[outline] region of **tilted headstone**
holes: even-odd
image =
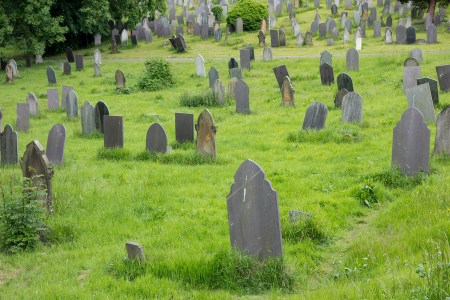
[[[434,154],[437,155],[443,154],[450,155],[450,107],[446,107],[439,115],[436,124],[436,134],[434,148]]]
[[[12,164],[18,164],[18,136],[16,131],[14,131],[11,125],[7,124],[5,127],[3,132],[0,132],[0,159],[1,165]]]
[[[95,132],[96,128],[95,119],[95,109],[93,105],[88,101],[85,101],[85,102],[81,108],[80,111],[81,116],[82,132],[83,135],[88,134]]]
[[[335,97],[334,102],[336,108],[340,108],[342,106],[342,102],[343,98],[348,92],[345,88],[339,90]]]
[[[163,127],[158,123],[153,123],[149,128],[147,132],[146,139],[146,149],[151,153],[166,153],[167,151],[167,144],[168,146],[167,136]]]
[[[215,81],[218,79],[219,79],[219,74],[217,70],[214,66],[212,66],[209,71],[208,74],[209,82],[209,86],[211,90],[213,90]]]
[[[48,105],[48,109],[51,110],[58,109],[59,107],[59,93],[57,89],[48,89],[47,91]]]
[[[422,113],[425,122],[434,122],[436,117],[435,116],[434,108],[430,88],[428,83],[424,83],[426,84],[418,85],[406,90],[405,91],[408,103],[408,107],[414,107],[418,109]]]
[[[52,163],[56,165],[60,165],[63,163],[66,137],[66,130],[63,124],[55,124],[51,129],[48,135],[46,153],[48,160]]]
[[[346,70],[349,71],[359,71],[359,55],[356,49],[352,48],[348,50],[346,56]]]
[[[46,70],[48,82],[50,84],[56,84],[57,82],[56,74],[55,73],[55,69],[54,71],[53,67],[49,66],[48,68],[47,66],[47,72]]]
[[[325,63],[320,66],[320,71],[321,81],[322,85],[331,85],[333,82],[334,84],[334,74],[333,67],[330,65],[326,63]]]
[[[440,88],[441,91],[445,92],[449,92],[450,90],[450,64],[448,65],[436,66],[436,70]]]
[[[353,92],[354,91],[352,78],[346,73],[342,73],[337,76],[337,82],[338,90],[345,89],[349,92]]]
[[[31,92],[29,92],[27,96],[26,101],[28,103],[29,107],[30,116],[36,116],[39,114],[38,105],[38,100],[36,96]]]
[[[46,208],[49,212],[53,212],[52,193],[52,184],[51,180],[54,174],[52,166],[45,153],[43,146],[36,139],[27,145],[25,152],[21,160],[21,164],[22,172],[23,177],[30,179],[31,184],[34,189],[41,190],[46,194],[40,199],[45,201]]]
[[[66,75],[71,75],[71,67],[70,63],[66,61],[65,63],[64,61],[63,70],[63,74]]]
[[[286,65],[283,65],[273,68],[274,73],[278,84],[280,89],[282,88],[283,82],[283,81],[286,76],[290,78],[287,70]]]
[[[121,70],[117,70],[115,73],[115,77],[116,87],[119,88],[124,88],[126,83],[125,75],[124,74]]]
[[[439,99],[438,84],[436,80],[430,78],[424,77],[426,78],[421,78],[417,79],[417,85],[421,85],[427,83],[428,83],[430,88],[432,100],[434,105],[438,104],[439,103]]]
[[[128,260],[134,260],[143,261],[145,260],[145,256],[143,248],[140,244],[132,242],[127,242],[126,245],[127,256]]]
[[[305,115],[304,121],[302,127],[303,130],[313,129],[315,130],[319,130],[324,128],[327,115],[328,111],[327,107],[324,103],[320,102],[313,102],[313,103],[309,105]]]
[[[321,64],[326,63],[332,66],[332,55],[329,51],[325,50],[320,55],[320,65],[323,65]]]
[[[414,58],[410,57],[408,57],[404,62],[403,66],[406,67],[419,66],[419,62]]]
[[[81,55],[75,55],[76,70],[79,71],[83,70],[84,69],[83,56]]]
[[[64,86],[63,84],[62,89],[62,95],[61,104],[62,108],[66,109],[69,95],[69,92],[74,89],[72,86]]]
[[[235,91],[236,107],[236,112],[239,113],[248,114],[250,113],[249,104],[249,88],[247,84],[242,80],[239,80],[236,85]]]
[[[104,133],[104,148],[123,148],[124,143],[123,124],[123,116],[115,116],[103,115]]]
[[[213,157],[217,157],[216,138],[217,127],[214,124],[214,120],[212,115],[208,109],[204,109],[200,114],[198,118],[197,124],[194,126],[197,132],[197,136],[196,151],[201,154]]]
[[[282,88],[281,86],[282,101],[282,105],[285,106],[294,106],[294,89],[291,82],[290,78],[287,76],[286,75],[283,79]]]
[[[423,119],[422,115],[415,107],[411,107],[403,113],[401,119],[397,124],[393,131],[392,158],[392,165],[398,167],[402,173],[408,176],[413,176],[422,171],[428,172],[429,165],[430,131]]]
[[[206,77],[205,64],[205,62],[202,56],[198,54],[197,54],[195,58],[196,70],[196,75],[200,77]]]
[[[270,257],[279,257],[283,256],[280,216],[279,215],[278,194],[272,187],[271,183],[267,180],[264,172],[259,165],[251,160],[247,160],[240,165],[234,176],[234,182],[227,197],[228,219],[230,234],[230,241],[232,247],[244,253],[263,259]]]
[[[194,114],[186,113],[175,113],[175,129],[176,141],[179,142],[193,142],[194,140]]]
[[[95,126],[96,130],[102,132],[100,133],[104,133],[104,118],[105,116],[109,116],[109,110],[106,104],[102,101],[98,101],[95,106],[94,112],[95,114],[94,119],[95,117]]]
[[[241,68],[244,69],[250,70],[250,60],[251,62],[250,54],[250,50],[248,49],[240,49],[240,60]]]
[[[67,47],[66,50],[66,54],[67,60],[70,64],[71,63],[75,62],[75,59],[73,51],[70,47]]]
[[[357,93],[353,92],[349,92],[343,97],[342,104],[342,123],[362,123],[362,119],[363,115],[362,110],[363,100],[361,96]]]
[[[413,66],[409,67],[404,67],[403,87],[403,91],[410,88],[417,86],[417,79],[421,78],[420,72],[421,74],[421,67],[419,66]]]
[[[72,90],[69,92],[67,105],[66,107],[67,117],[78,117],[78,97],[75,91],[73,90]]]

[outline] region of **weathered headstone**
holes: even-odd
[[[95,114],[95,126],[96,130],[102,132],[100,133],[104,133],[104,118],[105,116],[109,116],[109,110],[106,104],[102,101],[98,101],[95,106],[94,112]]]
[[[342,104],[342,123],[362,123],[362,119],[363,115],[362,110],[363,101],[361,96],[357,93],[353,92],[349,92],[343,97]]]
[[[250,70],[250,50],[248,49],[240,49],[240,60],[241,68],[244,69]]]
[[[428,83],[430,88],[432,100],[434,105],[438,104],[439,102],[438,83],[436,80],[430,78],[424,77],[426,78],[421,78],[417,79],[417,85],[421,85],[427,83]]]
[[[127,256],[128,260],[134,260],[143,261],[145,260],[145,256],[143,248],[140,244],[132,242],[127,242],[126,245]]]
[[[334,74],[333,67],[330,65],[326,63],[325,63],[320,66],[320,71],[321,81],[322,85],[331,85],[333,82],[334,84]]]
[[[345,88],[339,90],[335,97],[334,102],[336,108],[340,108],[342,106],[342,102],[343,98],[348,92]]]
[[[434,122],[436,117],[435,116],[434,108],[430,88],[428,83],[424,83],[426,84],[418,85],[406,90],[405,91],[409,107],[414,107],[418,109],[422,114],[425,122]]]
[[[70,63],[66,61],[65,63],[64,61],[63,70],[63,74],[66,75],[71,75],[71,67]]]
[[[96,129],[95,118],[95,109],[93,105],[88,101],[86,101],[83,105],[80,110],[81,118],[82,130],[82,134],[84,135],[93,133]]]
[[[386,28],[385,33],[385,43],[388,44],[392,44],[393,42],[392,36],[392,32],[391,28],[387,27],[389,28]]]
[[[72,89],[69,93],[68,98],[66,109],[67,115],[67,117],[78,117],[78,98],[76,92],[73,90]]]
[[[59,107],[59,93],[57,89],[48,89],[47,91],[48,105],[48,109],[51,110],[58,109]]]
[[[96,46],[100,46],[101,44],[101,39],[102,37],[100,33],[96,33],[94,36],[94,45]]]
[[[5,127],[3,132],[0,132],[0,158],[1,156],[0,165],[13,164],[18,164],[18,136],[16,131],[14,131],[11,125],[7,124]]]
[[[101,69],[100,65],[96,63],[94,63],[94,76],[97,77],[102,76]]]
[[[242,18],[238,18],[236,19],[236,23],[235,30],[236,34],[241,34],[243,31],[243,22]]]
[[[422,115],[415,107],[411,107],[403,113],[401,119],[397,124],[393,131],[392,158],[392,165],[398,167],[406,176],[413,176],[422,171],[428,172],[430,140],[430,131],[423,119]]]
[[[262,31],[260,31],[258,35],[258,43],[259,47],[264,47],[265,45],[265,33]]]
[[[47,145],[46,150],[46,154],[49,161],[54,164],[59,165],[63,164],[65,146],[66,136],[66,130],[63,124],[55,124],[51,129],[48,135]]]
[[[197,136],[196,151],[202,154],[213,157],[217,157],[216,138],[217,127],[214,124],[214,120],[211,113],[208,109],[204,109],[200,114],[198,118],[197,124],[194,126],[197,132]]]
[[[283,65],[273,68],[274,73],[278,84],[280,89],[282,88],[283,82],[283,81],[286,76],[290,78],[287,70],[286,65]]]
[[[120,70],[117,70],[115,73],[115,77],[116,87],[119,88],[124,88],[125,86],[126,81],[124,73]]]
[[[404,61],[403,66],[406,67],[419,66],[419,63],[415,58],[409,57]]]
[[[263,60],[266,61],[271,61],[272,59],[272,51],[270,47],[269,46],[265,46],[263,50]]]
[[[278,30],[272,29],[270,30],[271,42],[271,46],[272,48],[277,47],[279,47],[279,39]]]
[[[279,46],[282,47],[287,46],[285,30],[282,28],[280,28],[279,31]]]
[[[37,116],[39,113],[38,104],[38,100],[36,96],[31,92],[29,92],[27,96],[26,101],[28,104],[30,108],[29,111],[31,116]]]
[[[320,55],[320,65],[323,65],[321,64],[326,63],[332,66],[332,55],[328,50],[324,50]]]
[[[389,15],[386,20],[386,27],[387,27],[391,28],[392,26],[392,16]]]
[[[404,67],[403,87],[403,91],[412,87],[417,86],[417,79],[420,78],[421,68],[420,66],[413,66],[409,67]]]
[[[206,77],[205,66],[205,62],[202,56],[198,54],[197,54],[195,58],[196,70],[196,75],[200,77]]]
[[[294,106],[294,89],[291,82],[290,78],[287,76],[286,75],[283,79],[282,88],[281,86],[282,101],[282,105],[285,106]]]
[[[167,151],[167,136],[163,127],[158,123],[153,123],[149,128],[147,132],[146,139],[146,149],[151,153],[166,153]]]
[[[72,49],[69,47],[66,48],[66,54],[67,60],[70,64],[71,63],[75,62],[74,54]]]
[[[120,36],[121,44],[123,44],[127,45],[128,43],[128,33],[126,29],[123,29]]]
[[[66,109],[69,95],[69,92],[74,89],[72,86],[64,86],[63,84],[62,89],[62,99],[61,104],[62,108]]]
[[[340,73],[337,77],[337,82],[338,90],[345,89],[349,92],[353,92],[354,91],[352,78],[346,73]]]
[[[396,29],[396,43],[399,44],[406,44],[407,40],[406,39],[406,28],[402,25],[398,25]]]
[[[309,105],[307,110],[305,116],[302,127],[303,130],[313,129],[315,130],[319,130],[324,128],[328,110],[325,104],[321,102],[313,102],[313,103]]]
[[[219,79],[219,74],[217,70],[213,65],[208,72],[209,84],[209,88],[213,90],[215,81],[218,79]]]
[[[254,60],[253,61],[255,60],[254,49],[252,45],[250,44],[246,46],[245,49],[249,50],[250,54],[250,60]]]
[[[267,180],[264,172],[259,165],[250,160],[246,160],[239,168],[234,176],[234,182],[227,197],[228,216],[231,246],[241,252],[255,256],[261,259],[283,256],[280,216],[279,218],[278,194],[272,187],[271,183]]]
[[[356,49],[352,48],[348,50],[346,56],[346,70],[349,71],[359,71],[359,55]]]
[[[232,99],[236,99],[236,87],[239,80],[239,78],[233,77],[232,77],[229,82],[228,87],[228,94]]]
[[[436,66],[436,70],[440,88],[441,91],[445,92],[449,92],[450,90],[450,64],[448,65]]]
[[[247,84],[242,80],[239,80],[236,85],[235,91],[236,105],[236,112],[239,113],[248,114],[250,113],[249,104],[249,88]]]
[[[242,72],[240,68],[233,68],[229,70],[229,75],[232,79],[234,77],[238,79],[243,79]]]
[[[124,141],[123,128],[123,116],[115,116],[103,115],[104,133],[104,148],[123,148]]]
[[[410,51],[409,57],[414,58],[419,62],[419,63],[423,61],[423,56],[422,52],[419,48],[415,48]]]
[[[426,31],[427,33],[427,43],[437,43],[437,29],[435,25],[434,24],[430,24],[427,29]]]
[[[80,71],[84,69],[83,56],[81,55],[75,55],[75,59],[76,69],[78,71]]]
[[[97,48],[94,52],[94,63],[98,63],[96,64],[101,65],[102,63],[102,58],[101,51],[98,49]]]
[[[379,21],[375,21],[374,26],[374,37],[380,37],[381,35],[381,22]]]
[[[12,67],[8,64],[8,66],[7,64],[5,68],[6,78],[6,83],[11,84],[12,84],[14,80],[13,71]]]
[[[47,66],[47,72],[46,70],[48,82],[50,84],[56,84],[57,82],[56,74],[55,73],[55,69],[54,71],[53,67],[49,66],[48,68]]]
[[[176,141],[179,142],[193,142],[194,140],[194,114],[186,113],[175,113],[175,129]]]
[[[434,147],[434,154],[437,155],[444,154],[450,156],[450,107],[446,107],[439,115],[436,124],[436,135]]]

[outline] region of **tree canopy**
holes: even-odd
[[[450,3],[450,0],[438,0],[440,1],[434,0],[412,0],[412,4],[414,6],[418,7],[422,9],[426,9],[429,14],[433,17],[434,17],[436,5],[438,4],[445,7]],[[407,3],[411,1],[411,0],[400,0],[401,3]]]

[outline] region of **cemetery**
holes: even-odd
[[[298,299],[450,299],[450,32],[449,9],[437,3],[433,17],[413,3],[385,0],[257,0],[166,0],[166,11],[154,11],[135,25],[124,20],[105,22],[108,34],[95,33],[85,48],[67,44],[56,54],[37,53],[32,64],[15,45],[0,42],[1,67],[5,77],[0,86],[0,299],[94,298],[183,299],[275,298]],[[263,20],[247,19],[249,6],[255,15],[266,14]]]

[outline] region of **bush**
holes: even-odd
[[[189,107],[210,106],[218,106],[220,105],[216,98],[215,99],[214,93],[210,90],[208,90],[197,94],[193,94],[185,93],[181,95],[180,100],[180,105],[183,106]]]
[[[144,75],[139,79],[138,86],[140,90],[147,91],[154,91],[161,90],[168,87],[171,87],[174,83],[173,75],[172,74],[169,63],[163,59],[159,58],[154,58],[146,61],[145,64],[146,70]]]
[[[252,0],[239,0],[236,5],[228,14],[227,19],[227,23],[234,29],[236,23],[236,19],[240,17],[243,21],[243,27],[244,31],[252,31],[259,30],[260,28],[261,21],[268,18],[268,8],[261,3],[256,2]]]
[[[222,6],[218,5],[215,5],[211,10],[211,11],[214,15],[217,22],[222,22],[223,20],[223,10]]]

